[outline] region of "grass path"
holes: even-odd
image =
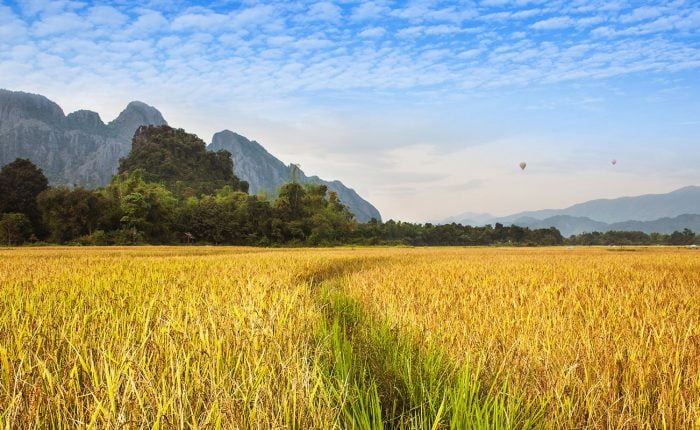
[[[545,405],[539,400],[529,400],[523,395],[514,394],[507,384],[495,385],[483,384],[480,377],[480,364],[457,367],[437,348],[421,347],[404,333],[397,332],[384,323],[373,318],[351,297],[343,290],[342,277],[326,278],[316,285],[317,296],[322,302],[324,320],[318,330],[317,336],[325,355],[320,363],[325,385],[337,406],[339,411],[337,424],[339,428],[365,430],[396,429],[535,429],[544,427]]]

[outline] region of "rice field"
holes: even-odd
[[[378,429],[517,428],[681,429],[700,428],[700,252],[681,248],[398,248],[278,249],[215,247],[52,248],[0,248],[0,428],[185,429]]]

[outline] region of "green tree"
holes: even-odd
[[[148,217],[151,206],[143,194],[136,192],[125,195],[120,202],[120,206],[123,215],[120,220],[125,229],[131,236],[131,242],[137,242],[143,231],[149,227]]]
[[[146,182],[144,178],[144,172],[141,168],[136,170],[115,176],[109,186],[104,189],[103,193],[119,203],[119,222],[123,230],[129,237],[131,242],[144,240],[150,243],[168,243],[174,241],[176,232],[173,225],[177,215],[177,200],[170,191],[161,184]]]
[[[296,182],[293,182],[282,185],[280,188],[277,199],[275,201],[275,209],[282,219],[289,221],[298,220],[304,217],[305,214],[303,202],[306,192],[303,186]]]
[[[31,223],[25,215],[21,213],[5,213],[0,218],[0,240],[9,246],[22,243],[28,239],[32,233],[32,228]]]
[[[335,192],[327,192],[328,198],[320,194],[327,191],[326,186],[316,188],[315,193],[308,193],[311,209],[313,214],[310,219],[311,223],[311,229],[309,237],[309,243],[318,245],[324,244],[329,245],[347,242],[350,238],[353,232],[355,224],[352,219],[353,217],[349,210],[340,201]]]
[[[4,166],[0,171],[0,213],[22,213],[30,220],[37,234],[41,233],[41,216],[37,206],[37,196],[48,187],[48,181],[41,170],[28,159],[18,158],[16,160]]]
[[[682,232],[678,231],[674,231],[669,238],[669,243],[672,245],[689,245],[694,243],[695,239],[695,234],[690,230],[686,228]]]
[[[38,196],[37,201],[44,223],[48,228],[51,241],[59,243],[64,243],[72,241],[82,236],[91,234],[98,229],[108,229],[114,226],[109,221],[108,215],[113,204],[108,198],[100,193],[79,187],[73,189],[63,186],[48,188]]]

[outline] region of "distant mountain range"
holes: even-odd
[[[52,184],[79,185],[92,188],[106,185],[116,172],[120,159],[129,153],[134,132],[140,125],[166,125],[166,121],[156,108],[140,102],[130,102],[116,119],[105,124],[96,112],[81,110],[65,115],[60,106],[44,96],[0,89],[0,167],[19,157],[29,159],[39,166]],[[209,150],[225,149],[231,151],[236,175],[250,183],[252,194],[263,188],[273,194],[279,186],[290,179],[290,168],[269,153],[260,145],[232,132],[226,130],[215,134]],[[347,205],[359,221],[366,221],[372,218],[382,219],[378,210],[354,191],[338,181],[326,181],[314,176],[308,177],[301,172],[299,181],[324,184],[337,193],[341,201]]]
[[[595,231],[635,231],[669,233],[687,228],[700,233],[700,186],[689,186],[664,194],[651,194],[632,197],[624,197],[613,199],[598,199],[581,203],[562,209],[551,209],[522,212],[503,217],[496,217],[489,214],[468,212],[440,221],[444,223],[456,222],[473,225],[480,225],[500,223],[506,225],[513,224],[533,228],[557,227],[564,236]]]
[[[574,217],[566,215],[559,215],[541,220],[532,219],[528,220],[524,219],[517,220],[512,224],[533,228],[544,228],[555,227],[565,236],[587,232],[600,231],[641,231],[647,233],[652,233],[654,232],[667,234],[687,228],[696,232],[700,232],[700,214],[686,214],[671,218],[666,217],[650,221],[626,221],[607,224],[584,217]]]

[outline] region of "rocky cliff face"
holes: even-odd
[[[133,102],[112,122],[104,124],[97,113],[81,109],[66,116],[59,106],[45,97],[28,93],[0,90],[0,166],[9,163],[18,157],[29,158],[42,169],[52,184],[75,184],[91,187],[104,186],[116,172],[119,158],[127,155],[131,148],[131,139],[136,129],[141,125],[163,125],[167,123],[156,109],[141,102]]]
[[[207,148],[212,151],[227,150],[232,154],[234,173],[241,179],[249,182],[251,195],[263,191],[274,195],[280,186],[291,179],[292,170],[290,165],[286,165],[268,152],[259,143],[227,130],[214,134],[211,145]],[[381,216],[378,210],[368,202],[360,197],[354,190],[347,187],[339,181],[326,181],[314,176],[309,177],[300,171],[297,179],[301,182],[323,184],[337,193],[340,200],[349,207],[350,211],[355,215],[356,219],[362,222],[375,218],[380,220]]]
[[[140,102],[130,102],[118,117],[106,125],[97,113],[87,110],[80,110],[66,115],[58,105],[44,96],[0,89],[0,167],[20,157],[30,159],[42,170],[52,184],[75,184],[91,188],[106,185],[117,171],[119,159],[126,156],[131,149],[131,142],[137,128],[143,125],[168,125],[158,109]],[[215,135],[209,150],[225,149],[232,153],[235,173],[238,177],[250,182],[250,192],[254,194],[264,189],[271,194],[291,178],[291,168],[270,154],[260,145],[230,131],[223,131]],[[300,171],[298,179],[303,182],[311,182],[324,184],[337,193],[342,202],[347,204],[358,220],[380,219],[379,211],[353,191],[338,181],[328,182],[314,176],[308,177]]]

